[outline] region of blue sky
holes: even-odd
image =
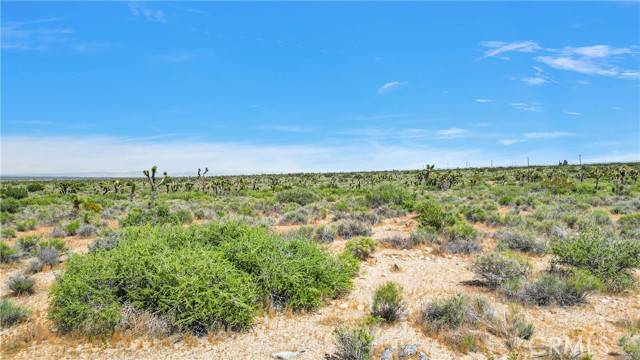
[[[230,3],[178,2],[30,3],[2,2],[2,110],[2,174],[128,174],[156,164],[173,174],[187,174],[204,165],[221,174],[305,171],[400,169],[417,168],[433,162],[438,167],[504,165],[538,163],[576,162],[580,153],[586,162],[640,159],[640,3]]]

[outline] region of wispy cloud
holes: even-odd
[[[408,83],[404,81],[392,81],[387,83],[386,83],[379,87],[377,92],[379,93],[377,94],[383,94],[399,88],[407,85]]]
[[[476,100],[475,98],[475,102],[482,103],[491,103],[495,101],[490,99],[477,98]]]
[[[515,102],[510,104],[513,108],[524,111],[529,112],[542,112],[542,106],[540,103],[536,102]]]
[[[497,56],[504,53],[513,52],[529,53],[537,51],[542,48],[536,43],[532,41],[518,41],[514,42],[492,41],[485,41],[480,43],[483,47],[487,48],[484,52],[484,58]]]
[[[157,22],[166,22],[166,18],[165,13],[161,10],[156,10],[149,7],[145,5],[143,5],[139,2],[129,2],[128,4],[131,14],[137,17],[141,17],[148,21]]]
[[[436,133],[437,134],[439,138],[448,139],[459,138],[464,136],[468,134],[467,130],[459,128],[449,128],[445,129],[437,130]]]
[[[580,112],[570,111],[564,111],[564,114],[572,116],[581,116],[582,114]]]
[[[508,138],[510,139],[500,139],[498,142],[503,145],[508,146],[518,143],[523,141],[524,140],[514,139]]]
[[[616,69],[605,64],[599,64],[585,58],[582,59],[578,58],[566,57],[540,56],[535,59],[553,68],[557,69],[571,71],[590,75],[617,76],[619,73]]]
[[[537,86],[542,85],[548,82],[545,78],[536,76],[532,76],[534,77],[525,77],[521,79],[521,81],[530,86]]]
[[[532,132],[524,133],[523,136],[528,139],[551,139],[569,137],[575,136],[575,134],[570,132],[554,131],[550,131],[552,132]]]
[[[592,45],[594,46],[574,47],[565,47],[561,52],[568,55],[575,55],[587,57],[592,58],[603,58],[611,56],[628,54],[632,53],[631,49],[627,48],[617,48],[611,47],[607,45]]]
[[[54,46],[66,43],[74,32],[72,28],[60,24],[61,18],[44,18],[40,19],[19,22],[15,21],[8,21],[0,29],[2,49],[15,50],[45,50]]]
[[[197,55],[193,52],[187,51],[173,51],[175,52],[170,52],[159,54],[153,55],[151,58],[154,60],[162,62],[171,63],[175,64],[180,63],[188,62],[195,59]]]

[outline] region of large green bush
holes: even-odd
[[[395,205],[399,206],[403,205],[412,198],[411,194],[407,189],[407,188],[397,183],[390,182],[386,182],[378,185],[367,192],[365,196],[368,205],[372,207],[376,207],[384,205]]]
[[[285,190],[277,194],[277,201],[281,203],[296,203],[303,206],[311,203],[318,200],[317,194],[311,190],[304,188],[295,188],[291,189]]]
[[[254,228],[236,223],[213,223],[206,226],[193,226],[189,228],[178,226],[136,226],[123,228],[114,247],[70,259],[62,276],[52,290],[50,317],[62,331],[79,331],[89,336],[103,336],[111,333],[121,316],[121,309],[126,303],[136,309],[169,318],[173,329],[201,333],[221,327],[236,330],[248,328],[252,324],[262,300],[270,300],[272,304],[297,309],[309,309],[319,306],[323,299],[338,296],[350,288],[352,278],[357,270],[351,257],[333,257],[309,240],[293,239],[285,240],[263,228]]]
[[[633,239],[621,239],[611,238],[597,228],[591,228],[576,235],[566,240],[556,242],[552,247],[552,252],[555,256],[556,263],[574,266],[580,269],[585,269],[601,280],[609,292],[619,292],[632,286],[634,282],[631,270],[640,267],[640,241]]]
[[[145,224],[156,225],[170,224],[177,225],[183,223],[183,218],[176,213],[171,213],[168,207],[163,205],[159,205],[148,209],[135,208],[130,211],[122,222],[122,227],[130,226],[147,225]],[[187,219],[188,222],[191,222],[191,219]]]

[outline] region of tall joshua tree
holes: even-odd
[[[205,176],[208,172],[208,166],[207,168],[206,166],[204,171],[201,170],[201,168],[198,168],[197,174],[199,186],[200,186],[200,190],[204,192],[205,190]]]
[[[158,187],[162,185],[166,181],[167,177],[167,172],[163,172],[163,176],[161,180],[156,179],[157,167],[155,164],[150,170],[143,170],[143,173],[146,177],[148,181],[151,188],[151,203],[155,203]]]

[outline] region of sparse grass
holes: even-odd
[[[10,277],[7,282],[7,287],[11,290],[13,294],[18,296],[23,295],[29,295],[34,293],[34,287],[35,283],[33,279],[20,274],[17,274]]]
[[[9,327],[17,323],[24,321],[28,318],[30,314],[29,310],[20,306],[14,304],[11,300],[7,299],[0,299],[0,325],[4,328]]]
[[[390,282],[386,282],[378,287],[375,292],[373,299],[373,303],[371,313],[373,316],[381,318],[387,322],[393,322],[399,319],[405,309],[403,302],[402,287],[396,283]]]
[[[373,336],[369,328],[365,326],[360,325],[351,328],[341,327],[335,330],[334,332],[337,349],[335,353],[331,355],[330,360],[369,360],[372,355],[372,350]]]
[[[361,260],[364,260],[370,257],[373,252],[374,252],[377,245],[377,241],[369,237],[356,237],[347,241],[345,246],[345,250]]]

